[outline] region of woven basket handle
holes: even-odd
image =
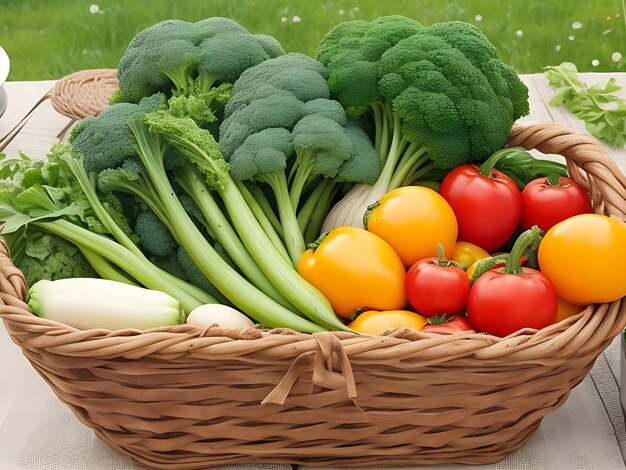
[[[626,177],[616,164],[606,152],[600,142],[591,136],[579,134],[574,131],[556,123],[535,123],[514,125],[509,138],[508,147],[520,146],[528,150],[535,149],[545,154],[558,154],[566,158],[568,170],[571,177],[585,188],[590,194],[595,211],[626,222]]]

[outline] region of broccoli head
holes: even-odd
[[[528,91],[512,68],[501,61],[497,50],[477,28],[467,23],[456,21],[436,24],[427,28],[412,20],[401,16],[388,16],[369,22],[353,21],[340,24],[323,38],[315,57],[329,69],[329,88],[351,116],[358,116],[370,108],[376,134],[376,146],[384,164],[390,157],[394,165],[402,160],[402,155],[389,155],[390,151],[417,150],[411,143],[425,149],[436,168],[448,169],[465,162],[483,160],[504,145],[513,122],[528,111]],[[398,124],[402,130],[396,135],[394,131]],[[414,163],[410,154],[405,161]]]
[[[282,47],[273,37],[265,35],[253,35],[237,22],[227,18],[213,17],[194,23],[177,20],[168,20],[162,21],[138,33],[131,42],[121,59],[118,68],[118,74],[120,91],[125,100],[136,103],[143,97],[159,92],[177,95],[206,94],[215,86],[221,83],[233,83],[243,71],[267,59],[284,54]]]
[[[327,67],[329,72],[328,84],[332,93],[344,107],[349,116],[357,116],[365,112],[370,104],[382,99],[378,88],[378,62],[384,53],[400,41],[414,34],[424,28],[421,24],[404,16],[394,15],[379,18],[371,22],[359,20],[340,23],[325,35],[316,52],[315,58]]]
[[[354,134],[346,130],[346,115],[340,104],[330,98],[330,91],[326,82],[327,71],[319,62],[304,55],[293,53],[266,61],[245,71],[233,86],[233,95],[225,109],[225,118],[220,127],[220,147],[235,179],[244,180],[259,178],[264,179],[265,175],[286,169],[291,158],[292,181],[300,180],[296,191],[302,191],[301,185],[315,175],[347,181],[373,181],[378,175],[379,169],[374,152],[358,154],[351,138]],[[371,161],[364,163],[362,174],[348,173],[342,177],[341,166],[352,160],[365,160],[369,157]],[[347,175],[356,179],[348,180],[344,179]],[[293,199],[299,200],[299,192]]]
[[[84,162],[85,170],[99,172],[105,169],[117,167],[126,159],[136,154],[136,142],[128,125],[128,121],[131,117],[164,108],[165,104],[165,98],[163,94],[155,94],[139,100],[139,104],[125,103],[116,104],[107,108],[95,117],[88,117],[78,122],[71,132],[69,140],[75,152],[82,155]]]
[[[526,98],[525,108],[520,110],[519,99],[525,96],[526,87],[513,72],[515,82],[507,86],[501,84],[506,79],[493,73],[496,69],[488,66],[489,62],[501,64],[502,69],[508,68],[498,58],[496,51],[478,29],[465,23],[455,22],[453,24],[426,28],[401,41],[384,53],[379,62],[379,89],[385,100],[393,105],[402,122],[402,133],[408,141],[421,143],[426,149],[436,168],[450,169],[463,163],[483,160],[505,144],[514,120],[529,110]],[[485,75],[483,68],[489,70],[489,75]],[[489,82],[489,77],[495,82],[496,86]]]

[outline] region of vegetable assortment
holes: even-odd
[[[539,329],[583,310],[588,303],[613,301],[624,295],[626,228],[622,223],[594,214],[587,192],[568,177],[564,165],[535,158],[520,148],[503,149],[514,121],[528,112],[527,89],[477,27],[459,21],[425,26],[402,16],[389,16],[370,21],[349,21],[336,26],[322,40],[314,57],[285,52],[273,37],[251,33],[229,18],[211,18],[194,24],[170,19],[140,32],[130,44],[118,67],[119,88],[105,112],[78,122],[66,142],[54,146],[45,161],[33,161],[25,156],[0,162],[0,222],[13,259],[32,285],[28,300],[35,314],[79,328],[149,328],[186,322],[198,326],[288,328],[308,333],[335,329],[376,336],[403,327],[444,335],[473,331],[505,336],[525,328]]]

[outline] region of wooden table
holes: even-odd
[[[129,460],[112,451],[96,438],[93,432],[78,422],[68,409],[59,402],[10,340],[4,328],[0,326],[0,470],[126,470],[137,469]],[[503,470],[507,469],[594,470],[626,470],[626,428],[619,398],[619,344],[617,339],[599,358],[591,372],[579,386],[574,389],[563,407],[546,417],[529,443],[497,464],[477,467],[467,467],[458,465],[438,466],[437,470],[478,469]],[[63,137],[72,124],[71,120],[54,112],[47,95],[54,81],[40,82],[10,82],[5,85],[9,99],[7,111],[0,119],[0,149],[10,157],[22,151],[33,158],[43,158],[52,144]],[[546,105],[552,95],[543,76],[538,74],[521,76],[530,89],[531,113],[520,121],[556,121],[584,134],[584,125],[563,108],[551,108]],[[605,147],[622,170],[626,173],[626,149],[616,150]],[[606,83],[607,74],[580,74],[587,83]],[[290,470],[289,466],[250,465],[237,467],[258,470]],[[622,87],[626,88],[626,73],[614,75]]]

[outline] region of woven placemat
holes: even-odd
[[[92,69],[77,72],[60,79],[56,84],[51,93],[51,101],[56,111],[75,120],[79,120],[89,116],[94,116],[98,114],[109,105],[109,99],[118,86],[117,73],[115,69]]]

